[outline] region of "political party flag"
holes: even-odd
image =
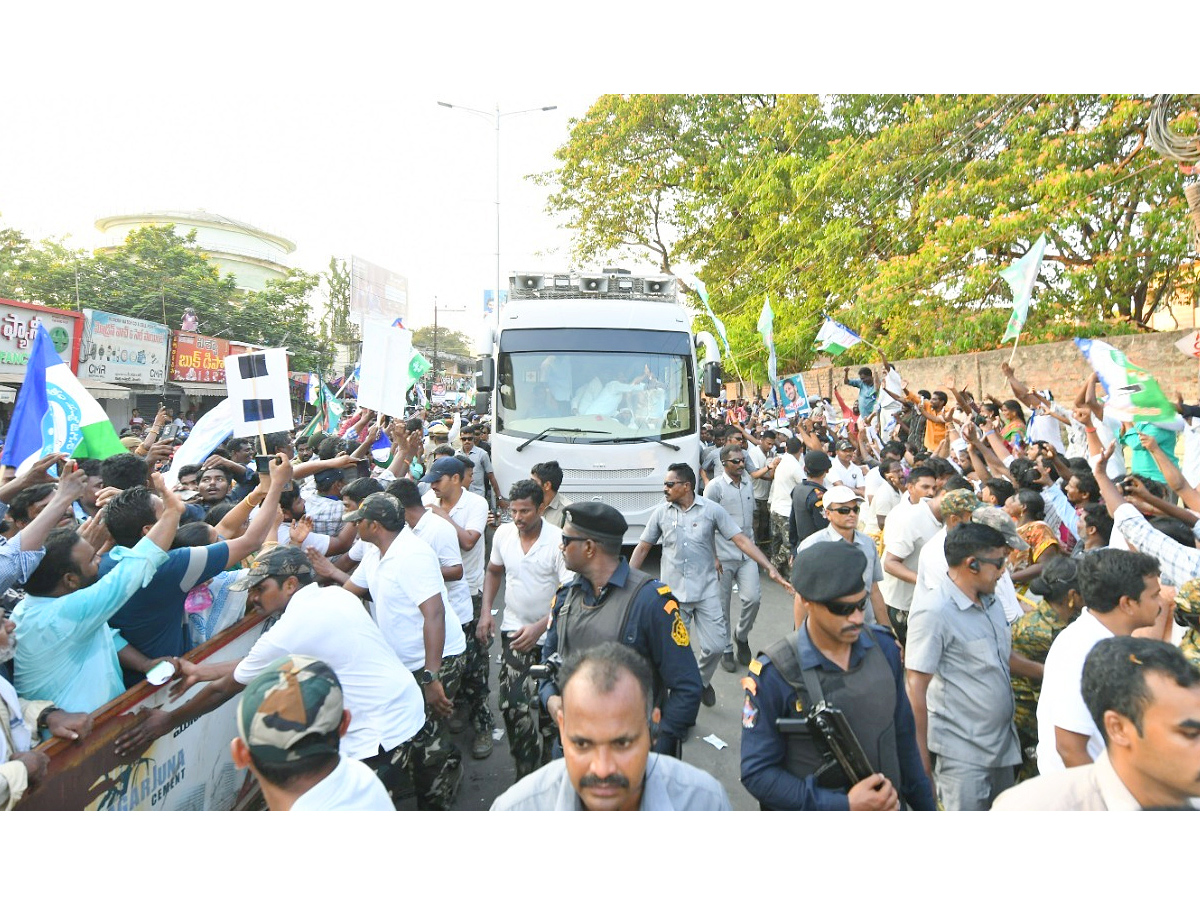
[[[820,352],[826,352],[833,356],[839,355],[862,341],[862,338],[853,331],[828,317],[824,317],[825,321],[821,326],[816,336],[816,349]]]
[[[1195,358],[1200,358],[1200,331],[1195,331],[1176,342],[1175,346],[1186,355]]]
[[[39,325],[30,354],[24,380],[18,395],[1,459],[4,465],[15,466],[20,474],[38,459],[50,453],[61,452],[73,457],[101,459],[126,452],[113,425],[100,405],[87,391],[55,351],[52,338],[43,326]]]
[[[1075,338],[1075,343],[1097,374],[1108,398],[1104,406],[1119,420],[1127,422],[1157,422],[1174,420],[1178,414],[1174,406],[1152,375],[1129,361],[1123,352],[1100,340]]]
[[[773,320],[774,316],[768,298],[764,298],[764,303],[756,327],[763,339],[764,343],[768,350],[768,373],[774,402],[778,406],[778,398],[776,385],[777,377],[777,363],[776,352],[773,337]]]
[[[391,326],[368,316],[363,331],[362,357],[360,361],[361,377],[358,401],[360,406],[387,415],[399,417],[404,415],[407,391],[431,368],[427,359],[413,349],[411,332],[395,322]]]
[[[1019,336],[1027,318],[1031,295],[1043,257],[1046,245],[1046,240],[1044,232],[1029,250],[1018,260],[1002,271],[1000,275],[1009,285],[1013,295],[1013,309],[1002,339],[1002,343]]]
[[[732,357],[731,350],[728,340],[726,329],[723,323],[714,313],[709,302],[709,297],[706,286],[697,276],[685,276],[685,280],[697,293],[700,297],[707,313],[712,320],[724,347],[726,357]]]
[[[302,430],[298,436],[310,436],[318,431],[329,433],[337,428],[341,420],[344,409],[343,405],[322,382],[320,386],[320,391],[315,404],[319,409],[307,426]]]
[[[305,397],[305,402],[310,405],[316,405],[320,392],[321,380],[317,374],[309,372],[307,378],[307,383]]]
[[[184,443],[176,449],[170,468],[164,475],[164,480],[169,490],[179,483],[178,472],[184,465],[201,465],[222,444],[232,436],[233,426],[233,400],[227,397],[198,419]]]

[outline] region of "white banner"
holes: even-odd
[[[230,356],[225,358],[226,376],[229,398],[232,403],[232,433],[234,437],[247,437],[274,432],[289,431],[294,425],[291,409],[286,350],[280,349],[268,349],[261,351]]]
[[[358,406],[386,415],[402,417],[405,411],[405,395],[408,383],[407,376],[412,353],[412,332],[381,317],[366,316],[362,330],[363,339],[359,381]]]

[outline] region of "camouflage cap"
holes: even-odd
[[[959,489],[947,492],[941,499],[940,508],[943,517],[949,515],[961,516],[974,510],[982,505],[982,501],[969,489]]]
[[[1175,597],[1176,608],[1183,613],[1200,614],[1200,577],[1187,581],[1177,589]]]
[[[290,545],[277,547],[259,554],[252,567],[244,572],[230,588],[235,591],[247,591],[268,577],[296,575],[313,575],[314,571],[304,551],[299,547]]]
[[[972,513],[971,520],[976,523],[986,525],[1000,532],[1004,536],[1006,544],[1012,549],[1025,551],[1030,546],[1018,534],[1014,521],[1003,509],[988,505],[984,505],[976,508]]]
[[[378,522],[386,531],[397,532],[403,530],[405,522],[403,509],[395,497],[386,493],[378,492],[368,496],[361,502],[356,510],[343,514],[342,522],[357,522],[363,520]]]
[[[341,685],[332,669],[322,661],[309,656],[289,655],[277,660],[250,682],[240,696],[236,718],[239,735],[257,760],[267,763],[286,763],[316,756],[336,756],[338,752],[337,734],[343,718],[343,695]]]

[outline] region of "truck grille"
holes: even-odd
[[[565,492],[559,493],[565,505],[569,505],[579,502],[591,502],[595,497],[623,513],[643,512],[663,502],[664,498],[663,492],[636,492],[603,494],[599,492],[587,493],[571,493]]]
[[[564,474],[564,480],[577,481],[601,481],[634,480],[648,477],[653,473],[653,468],[617,469],[590,469],[568,468],[563,470]]]

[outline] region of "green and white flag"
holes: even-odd
[[[816,336],[816,349],[820,352],[826,352],[833,356],[839,355],[862,341],[861,337],[845,326],[825,316],[825,320]]]
[[[1013,309],[1001,342],[1004,343],[1019,336],[1027,318],[1032,289],[1036,281],[1046,246],[1044,232],[1029,250],[1018,260],[1002,271],[1000,275],[1009,285],[1013,295]]]
[[[1125,354],[1105,342],[1098,340],[1076,338],[1075,343],[1097,374],[1108,398],[1104,407],[1117,419],[1126,422],[1157,422],[1174,420],[1177,415],[1176,409],[1152,375],[1129,361]]]

